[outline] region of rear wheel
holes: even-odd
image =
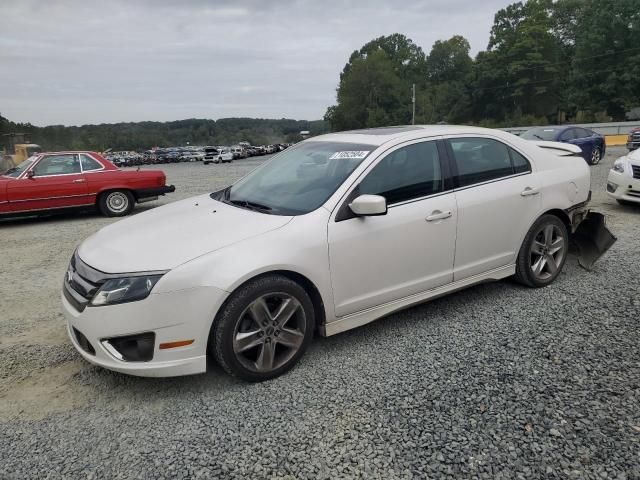
[[[130,213],[134,207],[135,203],[135,200],[131,192],[124,190],[116,190],[101,194],[98,201],[98,208],[103,215],[110,217],[117,217],[124,216]]]
[[[601,149],[599,147],[595,146],[594,146],[592,150],[591,159],[589,163],[591,165],[596,165],[600,162],[602,155]]]
[[[230,374],[248,381],[261,381],[277,377],[292,368],[304,353],[312,338],[315,323],[313,305],[307,293],[300,285],[285,277],[278,275],[269,275],[257,279],[248,283],[235,292],[217,316],[210,335],[209,344],[210,352],[221,366]]]
[[[565,263],[568,250],[568,232],[564,223],[554,215],[546,214],[539,218],[529,230],[520,249],[517,260],[515,277],[517,281],[527,286],[537,288],[549,285],[557,278]]]

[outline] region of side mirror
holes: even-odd
[[[35,174],[33,170],[29,170],[27,173],[26,177],[30,179],[32,178],[36,175]]]
[[[377,195],[371,195],[366,194],[357,196],[349,206],[353,213],[359,216],[374,216],[385,215],[387,212],[387,206],[385,197]]]

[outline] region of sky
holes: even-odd
[[[460,33],[471,43],[472,55],[486,48],[495,12],[512,2],[508,0],[414,0],[407,2],[369,0],[0,0],[0,114],[10,120],[43,126],[55,124],[74,125],[150,120],[165,121],[192,118],[220,118],[233,117],[321,119],[329,105],[334,104],[339,75],[351,53],[372,39],[397,32],[408,36],[428,54],[434,42]]]

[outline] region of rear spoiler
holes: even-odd
[[[539,147],[543,149],[548,150],[558,156],[573,156],[581,154],[582,150],[578,146],[571,144],[558,142],[546,141],[535,141],[531,143],[534,143]]]

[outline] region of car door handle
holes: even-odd
[[[432,214],[426,217],[426,221],[430,222],[433,221],[440,220],[448,218],[452,216],[452,212],[450,211],[445,211],[443,212],[439,210],[434,210]]]
[[[83,179],[77,179],[72,181],[74,182],[72,183],[83,183],[87,180]]]
[[[536,188],[527,187],[521,192],[521,196],[530,196],[539,194],[539,190]]]

